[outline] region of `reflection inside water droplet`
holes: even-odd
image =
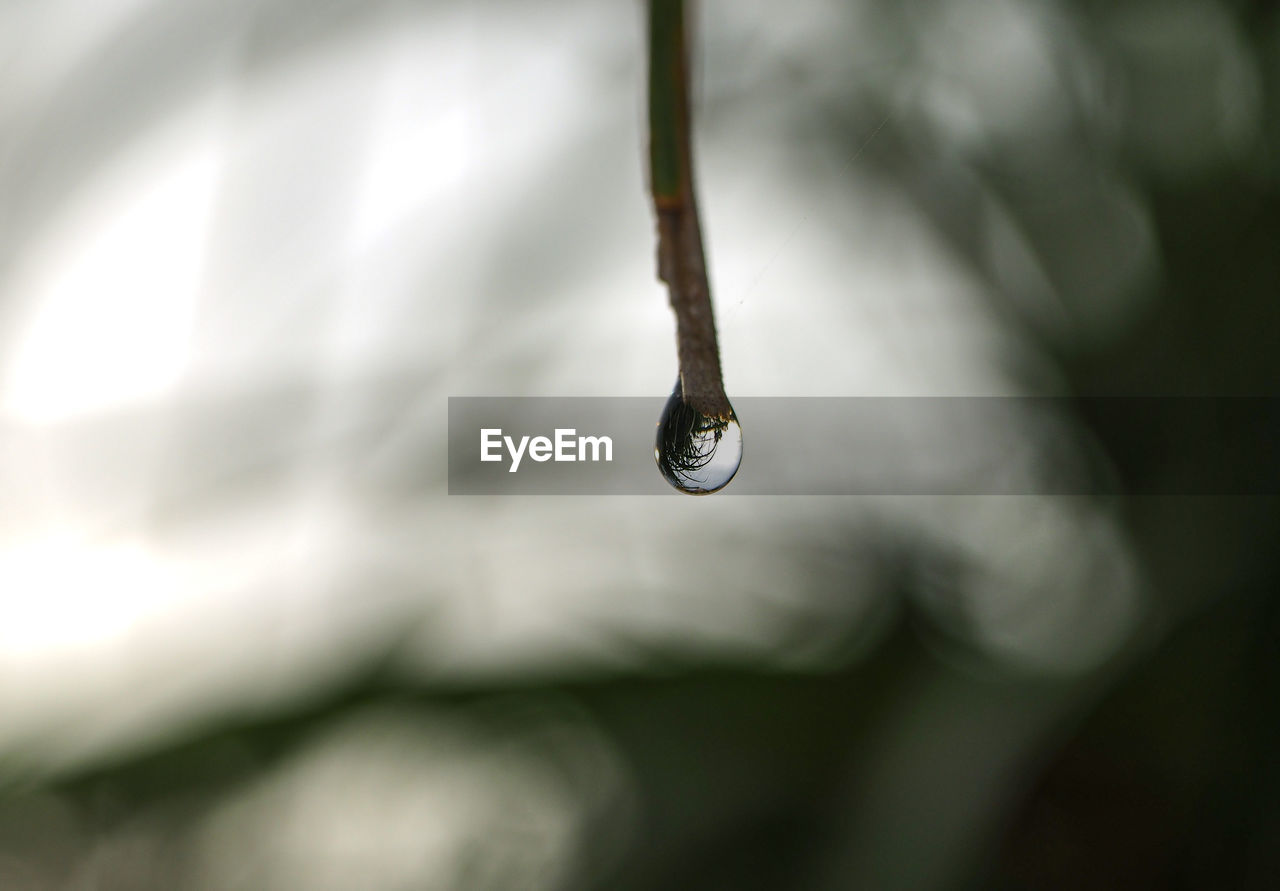
[[[655,448],[655,458],[662,474],[673,487],[686,493],[699,495],[713,493],[727,485],[737,472],[742,459],[742,435],[740,426],[731,409],[727,417],[710,417],[692,408],[684,399],[682,384],[678,382],[659,419]]]

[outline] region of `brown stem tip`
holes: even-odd
[[[724,392],[715,325],[698,211],[694,192],[689,91],[689,52],[683,0],[650,0],[649,56],[650,122],[650,182],[657,219],[658,249],[658,277],[668,285],[670,303],[676,316],[678,357],[683,395],[689,405],[710,418],[730,419],[733,411]]]

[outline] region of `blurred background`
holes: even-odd
[[[654,272],[653,228],[643,172],[643,14],[639,2],[389,0],[3,0],[0,30],[0,889],[864,889],[1271,888],[1280,883],[1280,516],[1275,497],[447,497],[445,400],[450,396],[664,396],[675,376],[674,324]],[[1262,0],[802,0],[710,0],[700,6],[696,136],[701,197],[729,396],[1272,396],[1280,368],[1280,9]],[[1224,443],[1187,433],[1175,398],[1165,423],[1144,429],[1083,415],[1061,419],[1075,445],[1031,464],[1002,459],[1025,430],[924,428],[880,462],[973,453],[969,472],[1052,479],[1084,452],[1135,491],[1171,491]],[[1267,442],[1241,434],[1227,444],[1236,467],[1274,465]]]

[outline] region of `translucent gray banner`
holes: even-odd
[[[1280,397],[933,397],[743,398],[733,400],[745,443],[741,470],[721,495],[1027,495],[1280,495]],[[658,473],[654,457],[656,423],[666,398],[450,397],[449,402],[448,482],[450,495],[677,495]]]

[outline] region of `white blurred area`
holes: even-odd
[[[201,887],[214,891],[247,887],[288,891],[304,880],[307,888],[340,890],[368,886],[372,865],[377,887],[554,889],[574,886],[616,852],[631,806],[625,795],[624,769],[603,741],[571,710],[550,706],[546,713],[522,716],[448,713],[408,720],[393,712],[356,714],[292,760],[290,764],[210,815],[185,843],[200,865]],[[501,724],[501,735],[479,729],[494,723]]]
[[[7,3],[0,19],[6,65],[0,119],[0,761],[43,775],[144,749],[216,719],[254,714],[321,693],[388,656],[402,676],[425,683],[645,671],[658,659],[810,669],[857,658],[895,611],[898,579],[876,557],[884,536],[948,553],[962,569],[922,583],[915,602],[975,648],[1021,671],[1084,672],[1112,656],[1141,619],[1140,575],[1114,518],[1082,498],[905,499],[452,499],[445,495],[445,399],[452,395],[651,395],[666,392],[675,373],[673,324],[653,272],[652,229],[642,173],[641,16],[633,3],[147,2]],[[1022,368],[1052,389],[1056,375],[916,209],[884,179],[861,172],[857,153],[882,124],[963,128],[969,147],[1025,127],[1054,130],[1046,112],[1073,72],[1042,64],[1049,23],[1028,3],[943,4],[949,28],[980,28],[999,53],[1001,73],[951,71],[976,57],[939,52],[927,65],[896,57],[862,65],[812,49],[872,6],[810,3],[775,30],[768,3],[709,4],[699,147],[702,193],[729,395],[997,395],[1023,393]],[[351,770],[371,797],[393,789],[404,821],[434,832],[431,801],[494,809],[529,786],[559,802],[526,842],[551,861],[575,843],[582,801],[557,798],[517,759],[495,774],[466,746],[402,745],[389,760],[343,737],[251,790],[207,829],[214,849],[253,825],[290,826],[251,887],[287,887],[313,852],[289,845],[289,831],[311,839],[324,777]],[[1065,304],[991,201],[994,241],[1025,296],[1027,317],[1071,337],[1125,313]],[[844,93],[879,95],[886,103],[836,155],[810,142],[795,110]],[[1155,262],[1140,210],[1123,205],[1117,262],[1097,271],[1099,289],[1124,296]],[[578,720],[562,732],[608,762],[608,745]],[[1016,431],[986,430],[989,441],[935,444],[985,452]],[[377,887],[421,887],[411,864]]]

